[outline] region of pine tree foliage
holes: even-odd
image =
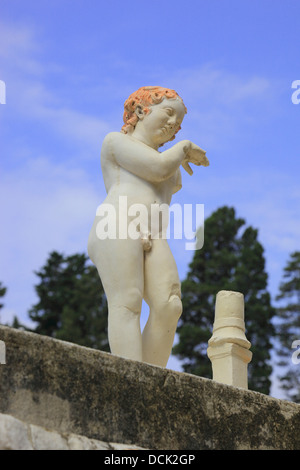
[[[109,351],[107,335],[107,302],[99,276],[95,267],[89,264],[85,254],[78,254],[66,256],[55,251],[50,254],[45,266],[39,271],[35,273],[38,277],[40,282],[35,287],[39,301],[29,310],[29,316],[32,321],[37,323],[35,332],[89,347]]]
[[[279,375],[282,389],[286,392],[287,398],[300,404],[300,364],[297,356],[295,361],[292,360],[293,354],[298,352],[293,349],[293,343],[300,340],[300,252],[296,251],[291,254],[283,273],[283,280],[279,288],[279,293],[276,299],[281,306],[277,308],[277,315],[279,320],[276,328],[279,345],[276,352],[280,360],[279,365],[283,367],[284,372]]]
[[[0,298],[4,296],[7,290],[7,288],[3,286],[2,282],[0,282]],[[3,308],[3,304],[1,302],[0,305],[0,309]]]

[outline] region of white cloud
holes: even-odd
[[[210,103],[221,105],[226,105],[231,107],[239,102],[259,97],[266,93],[270,88],[270,82],[266,77],[252,76],[243,76],[233,73],[221,68],[218,64],[205,64],[200,67],[187,68],[179,70],[175,75],[172,81],[176,90],[179,94],[182,93],[182,97],[190,102],[202,100],[206,105]]]
[[[86,252],[87,241],[89,232],[97,206],[105,196],[103,187],[96,190],[88,175],[83,170],[73,169],[60,165],[53,164],[49,158],[43,157],[29,160],[23,167],[13,172],[6,172],[2,178],[0,190],[0,197],[3,202],[1,206],[1,219],[2,223],[0,252],[1,266],[0,280],[9,288],[4,300],[6,308],[1,315],[6,317],[14,312],[19,316],[25,315],[24,308],[28,309],[31,305],[34,297],[33,286],[37,281],[32,271],[39,269],[45,262],[50,251],[55,250],[70,254],[78,252]]]
[[[75,142],[86,149],[85,156],[87,157],[91,154],[90,150],[99,153],[100,151],[102,141],[104,137],[110,130],[109,124],[98,118],[75,110],[62,107],[55,108],[44,103],[36,101],[30,101],[29,108],[29,113],[36,119],[43,122],[58,134],[64,137],[68,141],[73,143]],[[93,159],[96,153],[92,153]]]
[[[40,33],[29,26],[6,24],[0,30],[0,42],[5,45],[3,54],[4,62],[4,69],[7,73],[7,95],[15,107],[14,111],[25,118],[42,123],[58,135],[64,137],[67,142],[76,142],[81,148],[86,147],[86,157],[90,155],[89,150],[97,151],[100,143],[106,133],[121,126],[122,110],[117,118],[119,122],[111,122],[106,106],[100,106],[97,115],[82,111],[77,104],[76,96],[67,106],[63,86],[61,89],[59,83],[70,83],[74,86],[73,71],[66,70],[63,64],[54,64],[45,59],[45,47]],[[175,88],[183,98],[188,108],[188,113],[181,132],[181,138],[197,138],[211,149],[219,149],[241,132],[241,122],[256,120],[257,114],[250,111],[246,113],[240,108],[253,103],[254,99],[267,100],[271,96],[269,79],[253,75],[244,77],[227,71],[214,63],[171,71],[163,70],[156,71],[148,70],[146,64],[142,70],[141,65],[132,63],[127,66],[136,70],[142,81],[147,75],[147,81]],[[128,89],[128,94],[134,91],[122,78],[117,77],[117,70],[114,70],[115,75],[110,81],[108,76],[101,84],[88,79],[89,89],[84,91],[88,95],[87,102],[91,103],[91,96],[112,96],[112,104],[120,101],[120,88],[124,92]],[[83,92],[78,82],[73,94]],[[129,97],[124,95],[123,100]]]
[[[78,151],[84,156],[88,158],[91,153],[95,152],[99,153],[102,141],[105,135],[111,128],[110,124],[100,118],[87,113],[82,112],[64,105],[62,98],[55,94],[53,90],[44,85],[42,81],[38,81],[27,79],[12,79],[7,85],[7,95],[10,95],[8,99],[13,107],[11,112],[17,114],[28,122],[30,120],[34,126],[35,121],[40,127],[41,123],[48,131],[48,135],[54,138],[59,137],[64,139],[67,144],[78,145]]]
[[[160,79],[168,86],[175,89],[183,99],[188,111],[183,123],[179,138],[185,138],[193,140],[207,150],[216,151],[231,147],[233,140],[247,139],[249,134],[268,116],[276,114],[276,92],[278,88],[278,84],[275,80],[271,81],[268,77],[253,75],[244,75],[225,70],[217,62],[183,69],[178,68],[175,72],[161,73]]]
[[[96,190],[92,178],[82,166],[78,169],[75,162],[76,157],[86,158],[90,155],[96,160],[98,169],[101,142],[108,129],[106,122],[90,114],[66,105],[63,98],[56,92],[55,83],[47,82],[47,73],[65,74],[63,67],[55,66],[42,59],[43,52],[34,30],[24,25],[5,25],[1,24],[0,32],[1,56],[3,63],[3,77],[6,81],[8,98],[6,107],[5,146],[7,153],[2,160],[2,164],[12,158],[11,169],[2,171],[1,178],[0,195],[3,202],[1,209],[1,241],[0,252],[1,266],[0,279],[8,289],[4,301],[5,307],[1,312],[2,321],[11,321],[14,313],[23,320],[27,319],[26,312],[34,302],[35,296],[33,287],[37,280],[33,272],[43,266],[49,254],[53,249],[69,253],[86,251],[88,234],[97,207],[105,195],[103,185]],[[46,156],[48,139],[44,144],[43,156],[36,148],[42,148],[41,142],[36,142],[37,135],[33,133],[35,125],[42,125],[49,130],[49,141],[62,137],[67,145],[75,149],[72,153],[63,145],[57,148],[57,155]],[[29,130],[30,135],[25,145],[23,138],[15,139],[14,121],[16,117],[25,124],[24,136]],[[14,166],[16,161],[24,163],[18,167]],[[101,185],[100,166],[99,167],[99,184]],[[14,134],[9,132],[12,127]]]
[[[23,74],[40,74],[43,70],[39,61],[35,59],[35,55],[39,52],[40,48],[39,43],[36,39],[33,29],[23,23],[19,24],[10,24],[6,22],[0,21],[0,42],[1,46],[0,51],[0,56],[2,63],[2,73],[9,76],[16,70],[22,71]]]
[[[38,46],[39,42],[35,31],[24,25],[11,25],[0,23],[0,39],[1,49],[0,56],[3,61],[1,79],[5,79],[7,94],[7,117],[13,119],[16,114],[26,120],[35,121],[49,129],[49,135],[54,132],[58,136],[65,138],[66,142],[74,142],[86,150],[85,155],[90,156],[90,150],[99,152],[102,139],[111,128],[111,124],[105,120],[80,110],[76,109],[76,97],[73,102],[74,106],[66,106],[63,94],[58,85],[61,78],[65,79],[69,72],[62,66],[50,63],[43,58],[42,46]],[[53,76],[53,81],[48,79]]]

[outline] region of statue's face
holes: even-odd
[[[186,112],[185,107],[180,99],[169,99],[165,98],[161,103],[150,106],[150,113],[146,114],[139,113],[139,120],[137,124],[140,128],[156,146],[160,146],[172,139],[172,138],[178,130],[182,122]]]

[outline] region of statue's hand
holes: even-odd
[[[185,151],[186,156],[183,161],[182,164],[183,168],[191,175],[193,174],[193,171],[189,164],[190,163],[192,163],[198,166],[202,165],[203,166],[209,166],[209,161],[206,156],[206,152],[198,146],[195,144],[191,142],[189,147],[186,148]]]

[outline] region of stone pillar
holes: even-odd
[[[213,380],[230,385],[246,389],[248,388],[248,376],[247,372],[248,364],[252,358],[252,354],[249,350],[251,345],[245,335],[244,310],[244,297],[242,293],[222,290],[218,293],[216,298],[215,313],[215,319],[213,327],[213,334],[208,344],[207,354],[212,363],[213,376]]]
[[[6,349],[5,344],[4,342],[0,340],[0,364],[6,364]]]

